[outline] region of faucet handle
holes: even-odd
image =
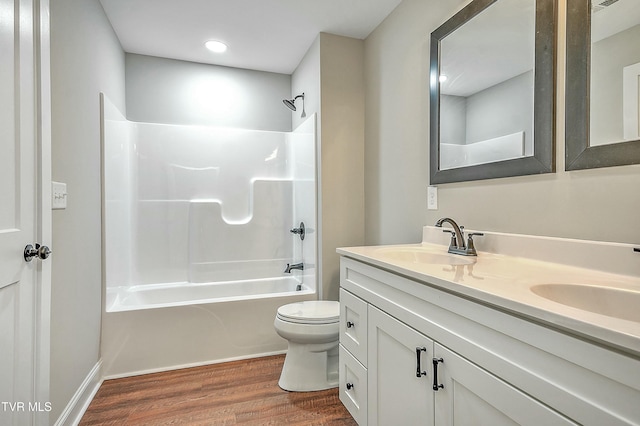
[[[474,232],[476,233],[470,233],[468,234],[467,249],[468,251],[476,253],[474,252],[477,250],[475,250],[473,238],[475,236],[484,236],[484,234],[479,232]]]
[[[290,229],[290,232],[293,234],[299,235],[301,240],[304,240],[306,233],[304,222],[300,222],[300,224],[298,228],[294,228]]]
[[[453,247],[458,247],[456,234],[454,231],[447,230],[443,230],[443,233],[450,233],[451,235],[450,246]]]

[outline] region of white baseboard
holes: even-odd
[[[89,373],[63,411],[53,426],[77,426],[103,381],[102,372],[102,360],[99,360]]]
[[[287,350],[282,350],[280,351],[269,352],[263,353],[246,355],[222,359],[211,360],[202,362],[185,364],[175,365],[166,367],[136,371],[129,372],[121,374],[110,375],[103,378],[105,380],[142,375],[175,370],[202,366],[241,360],[263,357],[284,354]]]

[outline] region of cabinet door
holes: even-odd
[[[434,417],[433,405],[434,397],[432,388],[430,367],[433,356],[433,341],[387,314],[370,305],[368,309],[368,378],[369,382],[368,405],[368,420],[370,425],[433,425]],[[429,372],[428,376],[422,374],[418,377],[417,372]]]
[[[576,425],[572,421],[508,384],[492,374],[436,343],[434,348],[436,360],[443,359],[437,365],[437,384],[442,386],[435,394],[435,420],[438,425],[478,426],[527,425]]]

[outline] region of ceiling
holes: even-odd
[[[599,0],[593,3],[601,3],[593,8],[591,35],[592,42],[596,42],[613,35],[640,24],[640,3],[636,0],[629,0],[610,2],[605,1],[601,2]]]
[[[190,61],[288,74],[292,74],[320,31],[360,39],[366,38],[395,8],[402,0],[163,0],[100,0],[125,52]],[[204,42],[211,39],[222,41],[228,45],[228,50],[222,54],[215,54],[204,48]]]

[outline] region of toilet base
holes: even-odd
[[[278,384],[283,390],[292,391],[316,391],[338,387],[338,340],[334,342],[319,344],[302,344],[289,341],[289,344],[281,374]]]

